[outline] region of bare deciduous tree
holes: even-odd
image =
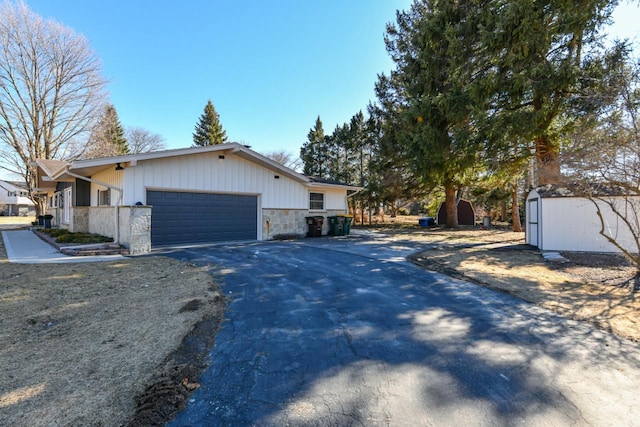
[[[580,127],[572,137],[570,148],[564,154],[567,171],[571,173],[571,178],[578,183],[579,193],[593,202],[600,227],[599,234],[635,265],[637,270],[634,283],[634,290],[640,290],[640,64],[635,60],[629,60],[621,64],[604,84],[607,96],[602,102],[603,108],[598,109],[598,114],[588,126]]]
[[[291,153],[285,150],[276,150],[264,153],[263,154],[264,156],[284,166],[297,171],[300,171],[302,164],[301,160],[299,158],[295,158]]]
[[[36,158],[51,159],[71,158],[81,148],[96,119],[101,112],[106,98],[105,88],[106,82],[101,74],[101,65],[85,38],[53,20],[45,20],[29,9],[24,3],[0,2],[0,167],[23,178],[32,198],[36,204],[38,214],[43,210],[43,203],[33,192],[36,182],[32,163]]]
[[[161,135],[153,133],[141,127],[131,127],[126,129],[126,135],[129,147],[129,151],[131,154],[146,153],[165,149],[164,139]]]

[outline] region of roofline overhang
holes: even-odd
[[[330,188],[341,189],[352,190],[358,192],[362,191],[365,187],[357,187],[344,184],[336,184],[316,182],[309,182],[306,187],[315,188]]]
[[[74,172],[95,168],[105,168],[120,163],[128,164],[133,167],[139,161],[151,160],[179,156],[216,152],[233,154],[272,170],[277,173],[299,182],[311,188],[329,188],[361,191],[362,187],[355,187],[344,184],[335,184],[318,182],[261,154],[254,151],[244,145],[235,142],[231,143],[202,147],[193,147],[165,150],[153,152],[82,160],[77,160],[70,163],[61,161],[61,166],[53,171],[38,159],[34,162],[42,171],[41,180],[46,182],[49,178],[53,181],[73,181]],[[64,175],[69,172],[66,177]]]

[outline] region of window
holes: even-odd
[[[109,206],[111,202],[110,201],[110,190],[108,189],[106,190],[98,190],[98,206]]]
[[[312,210],[324,210],[324,194],[322,193],[317,193],[311,192],[310,195],[309,209]]]

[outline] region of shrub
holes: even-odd
[[[56,241],[59,243],[75,243],[80,244],[103,243],[111,242],[114,240],[112,238],[95,234],[81,233],[71,233],[67,232],[66,234],[62,234],[57,237]]]
[[[42,231],[48,234],[52,237],[56,237],[61,236],[67,234],[69,234],[69,231],[65,229],[45,229]]]

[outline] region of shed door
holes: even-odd
[[[157,191],[147,190],[147,204],[152,206],[151,227],[151,240],[153,245],[185,244],[240,240],[257,240],[257,215],[258,209],[257,196],[187,192]]]
[[[529,208],[528,215],[527,214],[529,226],[528,228],[529,234],[529,243],[530,245],[538,247],[539,226],[538,221],[538,199],[531,199],[528,204]]]

